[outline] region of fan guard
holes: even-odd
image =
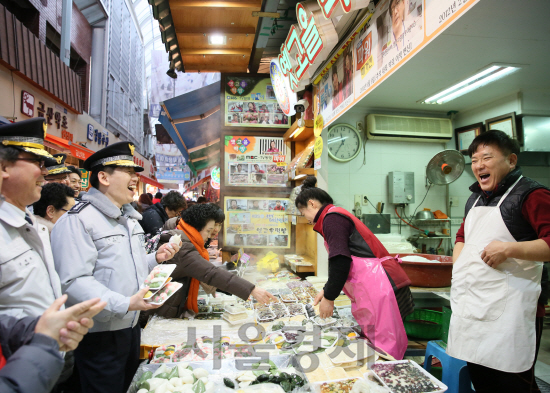
[[[430,161],[426,169],[426,175],[429,182],[435,185],[446,185],[452,183],[460,177],[464,170],[465,166],[465,162],[463,154],[456,150],[450,149],[437,153]]]

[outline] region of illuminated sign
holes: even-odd
[[[220,168],[218,167],[216,167],[212,170],[211,175],[211,184],[212,188],[216,189],[220,189]]]
[[[294,108],[297,102],[297,94],[291,90],[288,82],[288,78],[285,77],[281,71],[278,59],[275,58],[271,60],[270,69],[270,75],[272,84],[279,106],[285,115],[290,116],[294,115],[296,112]]]

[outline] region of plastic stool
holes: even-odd
[[[427,345],[424,363],[424,369],[429,372],[432,366],[432,357],[436,358],[441,362],[442,368],[442,381],[448,388],[448,393],[467,393],[474,392],[471,387],[472,386],[466,362],[452,357],[446,354],[445,350],[438,344],[443,342],[439,340],[435,341],[429,341]]]

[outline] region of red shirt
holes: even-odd
[[[550,248],[550,191],[543,189],[537,189],[530,193],[525,200],[522,207],[522,214],[525,220],[527,220],[534,230],[537,232],[538,238],[544,240]],[[455,244],[459,242],[464,243],[464,219],[458,232],[457,232]]]

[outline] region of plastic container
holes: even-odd
[[[383,362],[382,364],[386,365],[395,364],[405,363],[409,363],[418,370],[435,385],[440,389],[435,391],[435,392],[441,393],[447,391],[448,387],[440,381],[430,374],[416,363],[412,361],[408,360],[401,360],[399,361],[395,361]],[[383,386],[387,388],[391,391],[391,390],[381,378],[372,370],[369,370],[364,376],[366,380],[371,375],[375,377]]]
[[[404,325],[407,336],[428,340],[437,339],[441,338],[443,325],[442,324],[443,316],[442,312],[424,309],[415,309],[413,313],[407,316],[404,321]]]
[[[400,264],[411,281],[411,286],[433,288],[448,287],[451,285],[452,269],[452,257],[439,255],[427,254],[398,254],[401,257],[411,255],[420,256],[430,260],[436,260],[442,263],[418,262],[410,262],[404,261]],[[397,254],[390,254],[395,257]]]
[[[154,292],[159,291],[166,283],[172,273],[177,266],[174,264],[162,264],[155,267],[149,274],[145,280],[143,286],[149,286],[149,291]]]
[[[174,283],[170,283],[165,286],[152,297],[148,301],[149,303],[155,305],[162,305],[184,285],[175,281]],[[165,297],[162,295],[166,295]]]

